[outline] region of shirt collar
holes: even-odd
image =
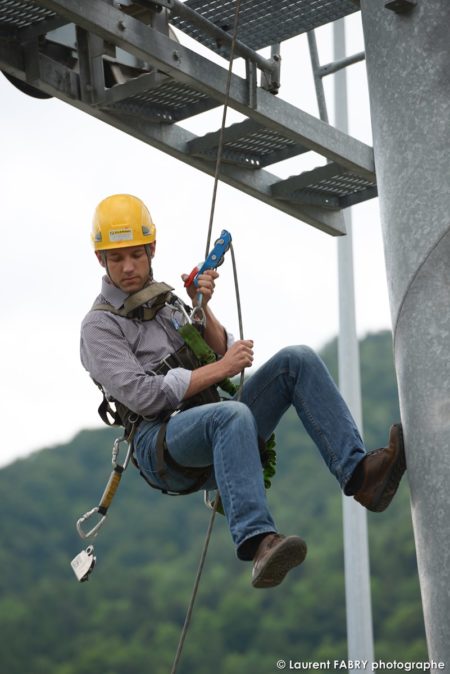
[[[109,304],[111,304],[116,310],[122,307],[125,301],[129,296],[129,294],[123,291],[112,283],[106,274],[102,279],[102,285],[101,294]]]
[[[102,279],[102,286],[101,293],[108,303],[112,305],[115,309],[119,309],[124,303],[128,295],[119,288],[113,285],[106,274]]]

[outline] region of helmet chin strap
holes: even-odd
[[[151,250],[151,246],[147,243],[144,247],[147,255],[149,266],[149,282],[153,281],[152,257]]]
[[[104,268],[105,268],[108,277],[112,282],[112,279],[109,272],[107,260],[107,256],[106,251],[101,250],[100,253]]]

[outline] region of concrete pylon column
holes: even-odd
[[[411,489],[412,511],[423,605],[430,660],[445,662],[450,670],[450,43],[449,38],[450,0],[418,0],[412,10],[401,14],[385,8],[385,0],[361,0],[376,164],[394,337],[395,361],[399,387],[400,405],[407,447],[408,477]],[[403,2],[403,8],[412,7],[412,2]]]

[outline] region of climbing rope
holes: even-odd
[[[224,105],[220,130],[216,161],[207,237],[205,259],[207,258],[210,248],[217,196],[218,184],[223,153],[224,135],[231,85],[233,61],[238,29],[240,10],[240,0],[236,0],[232,40],[230,49],[229,64],[226,84]],[[180,660],[189,627],[196,598],[211,537],[216,514],[220,501],[219,493],[217,493],[212,510],[203,546],[191,596],[172,667],[171,674],[175,674]],[[231,243],[230,248],[231,252],[238,313],[240,339],[243,339],[242,317],[234,251]],[[237,399],[240,398],[244,376],[244,369],[241,374]]]
[[[177,667],[181,656],[184,644],[189,627],[196,598],[211,537],[216,514],[220,503],[220,497],[217,492],[214,502],[207,530],[193,587],[191,598],[188,607],[185,619],[171,671],[171,674],[176,674]],[[240,339],[243,339],[243,327],[237,269],[233,248],[231,244],[230,248],[232,260],[233,273],[237,304]],[[244,370],[242,370],[240,377],[239,389],[235,399],[240,399],[244,377]]]
[[[209,220],[205,258],[207,257],[210,247],[215,211],[219,178],[222,159],[224,140],[224,134],[230,94],[233,62],[239,22],[240,10],[240,0],[236,0],[232,40],[230,48],[229,64],[225,92],[225,98],[219,137],[215,168],[213,188]]]
[[[182,631],[180,637],[176,653],[170,674],[176,674],[177,667],[181,656],[185,640],[189,626],[198,589],[211,537],[218,506],[220,500],[217,494],[210,518],[206,535],[199,563],[191,597]]]
[[[230,250],[231,254],[234,284],[236,297],[236,303],[238,315],[239,335],[241,340],[245,339],[244,338],[243,333],[243,326],[241,305],[239,287],[237,272],[237,267],[235,258],[234,249],[232,244],[230,244]],[[240,375],[239,389],[236,398],[239,401],[241,397],[242,388],[244,381],[245,371],[243,369]]]

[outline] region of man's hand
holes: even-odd
[[[193,283],[186,289],[189,296],[193,303],[195,303],[197,294],[202,293],[202,307],[205,308],[209,301],[210,301],[215,289],[215,281],[219,276],[218,272],[214,270],[207,270],[198,276],[198,288]],[[185,281],[188,276],[186,274],[182,274],[182,280]]]
[[[220,361],[220,363],[225,369],[225,377],[231,377],[239,373],[245,368],[251,366],[253,362],[253,340],[238,340],[232,344],[230,348],[226,352]]]
[[[253,340],[238,340],[228,349],[223,357],[217,361],[198,368],[192,371],[190,383],[184,397],[185,400],[212,385],[217,384],[227,377],[232,377],[240,373],[243,369],[252,365],[253,359]]]

